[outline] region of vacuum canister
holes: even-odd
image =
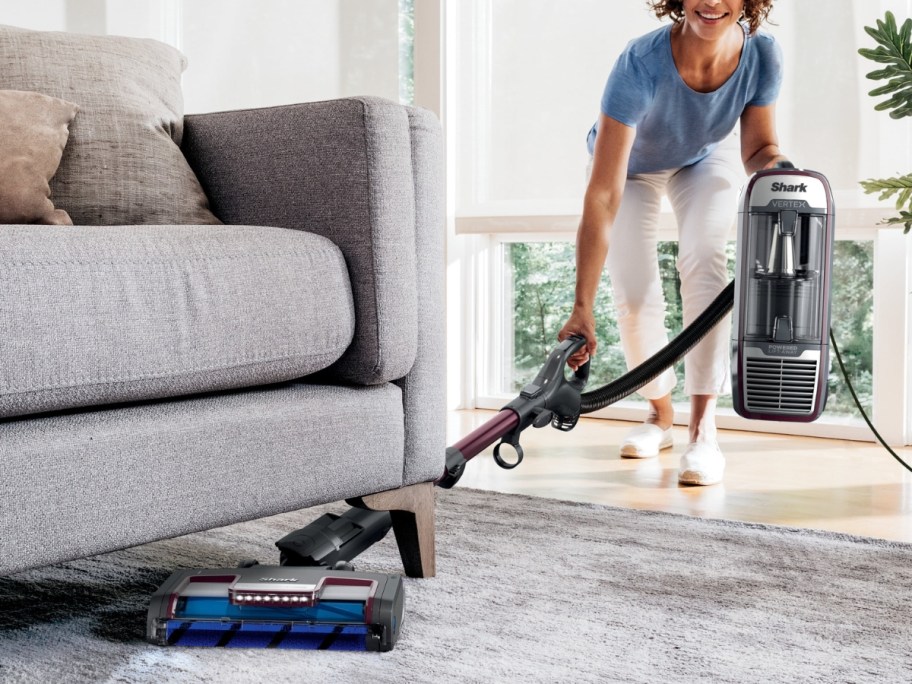
[[[817,172],[794,169],[774,169],[757,172],[748,182],[740,199],[732,347],[733,401],[736,412],[745,418],[810,422],[821,415],[826,402],[829,367],[830,281],[834,227],[834,210],[831,190],[825,177]]]

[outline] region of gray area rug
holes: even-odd
[[[695,518],[468,490],[438,491],[438,577],[426,580],[407,580],[404,628],[396,648],[388,653],[158,648],[143,641],[147,598],[176,567],[232,566],[245,557],[275,564],[274,540],[328,511],[343,512],[345,505],[301,511],[0,578],[0,682],[356,682],[363,684],[402,682],[912,682],[912,546],[824,533]],[[392,535],[358,559],[359,570],[401,573]]]

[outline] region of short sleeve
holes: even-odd
[[[653,97],[654,87],[652,81],[642,63],[629,48],[620,55],[609,76],[601,99],[601,112],[627,126],[636,127],[646,114]]]
[[[780,47],[773,37],[767,34],[758,34],[753,38],[757,41],[758,73],[757,87],[753,96],[747,104],[751,106],[768,106],[777,100],[782,85],[783,63],[782,52]]]

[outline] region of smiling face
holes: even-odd
[[[725,34],[741,17],[744,7],[744,0],[684,0],[683,4],[684,16],[684,21],[689,29],[693,30],[699,37],[706,39],[715,39]]]

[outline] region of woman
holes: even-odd
[[[737,198],[745,175],[784,162],[776,136],[774,104],[781,84],[781,53],[772,36],[758,31],[774,0],[656,0],[648,3],[659,18],[670,16],[672,23],[630,42],[617,61],[604,89],[598,121],[590,132],[591,172],[577,239],[577,277],[574,310],[558,336],[583,335],[588,344],[569,361],[574,370],[597,351],[593,308],[602,269],[607,264],[618,312],[618,324],[628,367],[636,366],[666,344],[665,311],[657,257],[657,221],[662,194],[672,203],[679,230],[679,268],[685,325],[692,321],[727,284],[725,245],[736,215]],[[680,460],[679,483],[705,485],[720,483],[726,462],[716,440],[715,409],[718,394],[730,392],[729,325],[719,325],[685,357],[685,391],[690,397],[689,443]],[[621,446],[622,457],[649,458],[672,446],[673,407],[671,393],[677,379],[670,368],[639,391],[650,403],[648,420],[628,433]]]

